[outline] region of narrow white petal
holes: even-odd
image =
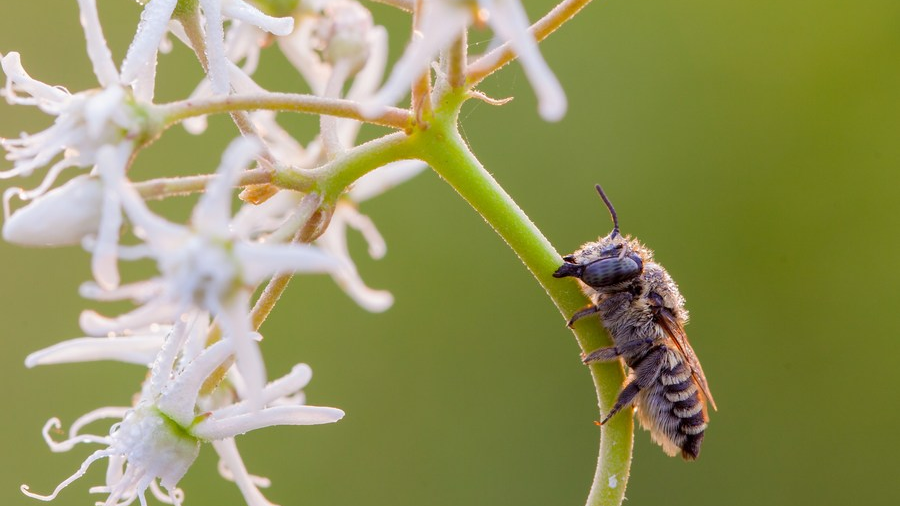
[[[158,408],[182,426],[189,426],[194,418],[194,409],[200,389],[203,383],[215,369],[221,365],[233,352],[234,348],[229,340],[225,339],[210,346],[195,359],[185,367],[175,380],[168,383],[157,403]]]
[[[538,97],[540,114],[546,121],[559,121],[565,114],[567,107],[567,101],[561,85],[541,55],[536,42],[528,30],[529,24],[525,11],[518,0],[480,0],[480,4],[491,12],[489,23],[497,34],[504,39],[509,40],[513,50],[518,56],[525,72]]]
[[[221,237],[227,236],[231,216],[232,198],[236,182],[242,171],[254,158],[259,153],[261,146],[257,140],[244,137],[239,137],[230,143],[224,152],[219,166],[217,170],[217,177],[211,180],[208,184],[205,192],[195,207],[192,216],[192,224],[196,230],[200,230]]]
[[[175,369],[176,359],[181,350],[184,343],[188,336],[187,330],[189,325],[183,314],[176,321],[164,338],[164,342],[157,347],[157,352],[153,361],[149,380],[150,391],[154,395],[162,393],[164,386],[170,381]]]
[[[137,332],[153,324],[160,324],[171,323],[178,311],[177,306],[164,300],[155,299],[127,313],[114,318],[105,317],[91,310],[84,310],[79,317],[79,324],[83,331],[89,335],[102,336],[111,333],[118,333]]]
[[[208,74],[212,87],[213,92],[217,94],[227,94],[229,90],[229,81],[225,54],[223,21],[221,9],[221,0],[200,0],[205,19],[206,52],[208,64]]]
[[[277,406],[264,409],[258,412],[244,414],[219,420],[211,417],[199,423],[193,428],[192,433],[198,437],[208,440],[216,440],[243,434],[250,431],[266,427],[278,425],[316,425],[336,422],[344,417],[344,412],[336,408],[312,406]]]
[[[334,279],[343,290],[360,306],[368,311],[377,313],[386,311],[393,305],[394,299],[390,292],[383,290],[376,290],[367,286],[361,278],[355,268],[351,270],[343,270],[333,275]]]
[[[288,60],[303,77],[310,87],[313,94],[321,96],[324,89],[330,73],[330,66],[324,63],[313,49],[312,35],[315,19],[311,16],[301,19],[298,27],[290,36],[278,39],[278,43],[282,52]]]
[[[102,164],[98,163],[97,168],[105,185],[110,188],[109,192],[115,192],[130,220],[135,227],[135,234],[157,245],[166,245],[171,242],[180,242],[188,232],[184,227],[169,222],[163,218],[151,212],[142,198],[127,180],[124,173],[124,161],[120,167],[113,164]]]
[[[212,445],[220,457],[219,466],[220,474],[237,485],[243,496],[247,506],[277,506],[266,499],[257,487],[268,487],[270,482],[266,479],[250,475],[247,470],[240,456],[233,438],[225,438],[220,440],[213,440]]]
[[[393,105],[410,91],[413,82],[429,69],[431,64],[440,51],[455,41],[472,21],[471,9],[463,4],[456,4],[452,2],[436,1],[425,3],[426,9],[422,16],[420,30],[413,34],[413,38],[403,55],[394,66],[393,70],[387,81],[378,93],[368,101],[363,102],[361,112],[367,116],[374,116],[380,113],[384,106]]]
[[[222,13],[227,17],[245,22],[255,26],[267,32],[280,36],[287,36],[293,31],[294,21],[292,17],[286,17],[276,18],[265,14],[253,6],[242,0],[226,0],[222,2]]]
[[[182,348],[181,359],[182,369],[185,364],[189,363],[205,350],[209,333],[209,314],[205,311],[195,311],[194,315],[190,317],[191,322],[187,330],[188,337]]]
[[[121,82],[127,85],[132,83],[147,65],[155,65],[157,52],[161,41],[167,29],[168,24],[178,0],[151,0],[145,5],[141,15],[141,20],[134,38],[127,52],[121,71]]]
[[[263,392],[266,382],[266,371],[261,352],[257,343],[253,338],[255,333],[251,326],[249,314],[250,300],[250,290],[237,290],[225,304],[224,309],[215,316],[222,327],[224,339],[233,342],[236,365],[246,383],[246,401],[253,411],[260,409],[264,406]]]
[[[101,209],[101,217],[91,262],[92,272],[99,286],[105,289],[114,289],[119,283],[118,260],[117,251],[122,220],[120,194],[111,186],[107,185],[104,192]],[[119,174],[124,173],[126,162],[131,150],[128,145],[120,146],[116,149],[105,145],[97,154],[98,171],[102,174]]]
[[[368,245],[368,251],[370,256],[374,259],[382,259],[386,253],[386,243],[372,220],[367,216],[360,213],[353,207],[347,206],[349,210],[344,218],[348,225],[362,234]]]
[[[158,335],[147,335],[103,338],[105,337],[84,337],[67,340],[27,355],[25,365],[30,368],[40,365],[109,360],[148,366],[153,362],[163,343],[164,336]]]
[[[37,105],[45,112],[50,113],[54,110],[57,115],[60,109],[60,105],[67,102],[71,95],[67,92],[57,87],[45,84],[32,78],[24,69],[21,63],[20,53],[11,52],[0,58],[0,64],[7,79],[4,91],[4,96],[10,104]],[[21,98],[15,93],[16,89],[27,92],[33,99]]]
[[[99,19],[95,0],[78,0],[80,11],[80,21],[83,28],[87,42],[87,51],[97,78],[102,87],[106,87],[118,83],[119,76],[103,33]]]
[[[346,242],[346,213],[342,212],[335,214],[329,227],[322,236],[317,239],[316,243],[342,261],[343,268],[332,273],[333,278],[344,291],[358,304],[365,309],[372,312],[382,312],[388,309],[393,303],[393,296],[387,291],[374,290],[365,285],[349,255]]]
[[[292,369],[290,373],[268,384],[263,390],[263,404],[267,405],[279,399],[297,392],[306,386],[312,378],[312,369],[306,364],[297,364]],[[239,402],[220,409],[214,410],[213,417],[220,419],[226,418],[250,411],[245,402]]]
[[[84,298],[99,301],[107,301],[130,300],[135,303],[142,304],[159,295],[164,288],[162,279],[157,277],[148,280],[127,284],[120,285],[116,288],[111,290],[105,290],[96,283],[88,281],[79,286],[79,295]]]
[[[155,86],[157,66],[157,58],[154,58],[139,71],[132,85],[134,96],[138,101],[149,103],[153,100],[155,93]]]
[[[313,246],[290,244],[270,244],[241,242],[234,245],[234,252],[242,267],[242,277],[246,283],[255,284],[275,274],[293,272],[318,273],[335,272],[342,268],[342,263],[333,256]]]

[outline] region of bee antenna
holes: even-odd
[[[608,198],[599,184],[598,183],[595,187],[600,196],[606,205],[609,211],[611,216],[614,223],[614,228],[608,237],[614,237],[619,234],[619,225],[616,211]]]

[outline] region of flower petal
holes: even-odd
[[[413,82],[429,69],[432,62],[440,51],[454,42],[472,21],[472,10],[466,3],[442,1],[425,2],[419,30],[415,31],[412,40],[401,57],[394,66],[392,73],[380,91],[368,101],[363,102],[361,109],[362,114],[369,117],[379,115],[384,107],[392,105],[409,92]]]
[[[277,406],[264,409],[258,412],[244,414],[223,419],[207,418],[193,427],[192,433],[198,437],[208,440],[216,440],[231,437],[261,428],[278,425],[316,425],[336,422],[346,414],[341,410],[336,408],[312,406]]]
[[[502,38],[509,41],[513,50],[518,56],[525,72],[538,98],[540,115],[547,121],[559,121],[565,114],[567,107],[567,101],[561,85],[539,52],[537,44],[529,30],[529,23],[524,9],[518,0],[479,0],[479,4],[490,11],[489,23],[495,32]]]
[[[158,50],[178,0],[151,0],[145,5],[141,15],[141,20],[134,38],[127,52],[122,65],[120,78],[122,83],[127,85],[132,83],[144,69],[148,65],[156,65],[156,59]]]
[[[40,365],[110,360],[147,366],[152,364],[163,343],[165,335],[161,333],[153,334],[113,337],[84,337],[67,340],[29,354],[25,360],[26,367],[30,368]]]
[[[217,94],[228,94],[230,86],[225,54],[223,21],[221,9],[221,0],[200,0],[205,19],[206,52],[208,64],[208,76],[211,83],[213,92]]]
[[[242,267],[242,278],[249,284],[259,283],[265,279],[279,273],[297,272],[312,273],[333,273],[344,268],[340,260],[316,247],[312,246],[293,244],[270,244],[239,242],[234,245],[234,252]]]
[[[218,237],[226,237],[228,233],[233,197],[233,190],[242,170],[250,163],[262,148],[257,140],[244,137],[239,137],[230,143],[224,152],[219,166],[217,170],[217,177],[211,180],[208,184],[205,192],[195,207],[191,219],[193,227],[197,230]]]
[[[87,42],[87,51],[95,73],[101,86],[105,87],[115,84],[119,81],[119,76],[103,33],[99,19],[95,0],[78,0],[80,11],[80,19]]]
[[[255,26],[264,31],[280,36],[287,36],[293,31],[294,23],[294,19],[290,17],[286,17],[276,18],[265,14],[255,7],[242,0],[225,0],[222,4],[222,13],[227,17],[245,22]]]

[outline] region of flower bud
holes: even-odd
[[[328,4],[325,9],[324,15],[318,25],[316,34],[320,41],[323,59],[333,65],[343,61],[350,63],[354,71],[362,67],[368,57],[369,51],[369,33],[373,27],[373,21],[371,13],[364,7],[357,2],[342,0],[338,0]]]
[[[81,175],[50,191],[13,213],[3,225],[2,234],[5,241],[24,246],[62,246],[79,244],[83,237],[96,232],[99,226],[103,193],[102,182],[97,178],[86,175]]]

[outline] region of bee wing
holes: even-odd
[[[670,311],[664,308],[659,311],[658,322],[677,347],[681,352],[691,369],[693,378],[712,406],[714,410],[717,410],[716,404],[709,389],[705,376],[699,361],[688,340],[686,333],[681,325]]]

